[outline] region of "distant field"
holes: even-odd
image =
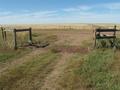
[[[101,48],[97,49],[93,48],[94,42],[94,34],[93,32],[94,28],[99,28],[97,27],[101,26],[105,28],[113,28],[115,24],[60,24],[56,24],[52,25],[2,25],[9,29],[18,28],[25,28],[32,27],[33,29],[32,33],[33,38],[33,42],[36,42],[41,44],[48,43],[50,45],[44,48],[28,47],[21,47],[17,50],[16,51],[10,46],[12,45],[10,40],[13,34],[9,34],[7,44],[8,42],[8,46],[6,46],[3,42],[0,33],[0,90],[120,90],[120,51],[113,48]],[[20,33],[19,36],[19,44],[21,45],[25,43],[26,43],[27,34],[25,33]],[[120,28],[118,24],[118,29]],[[117,35],[118,35],[119,38],[119,32]]]
[[[65,29],[69,30],[73,29],[84,30],[92,30],[99,27],[109,28],[113,28],[115,26],[113,25],[117,25],[118,30],[120,28],[120,24],[23,24],[19,25],[20,24],[16,25],[18,24],[14,25],[2,25],[8,28],[12,28],[10,29],[17,28],[26,28],[31,27],[35,30],[42,29],[40,30],[49,29],[59,29],[57,30],[61,29],[64,30]]]

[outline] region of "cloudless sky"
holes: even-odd
[[[102,3],[115,2],[119,2],[120,0],[0,0],[0,8],[6,10],[22,10],[26,9],[33,10],[44,10],[57,9],[66,8],[64,7],[69,7],[74,6],[72,7],[79,5],[84,5],[82,4],[88,5]]]
[[[118,23],[120,22],[120,18],[119,21],[117,19],[119,15],[120,17],[120,0],[0,0],[0,23],[62,23],[66,22],[69,23],[94,23],[98,22],[114,23]],[[26,15],[25,16],[24,20],[20,20],[23,19],[24,15]],[[106,18],[108,14],[109,18],[106,19]],[[88,17],[91,15],[92,15],[92,17]],[[107,15],[104,17],[102,16]],[[111,8],[110,6],[111,4]],[[109,15],[110,13],[110,17]],[[83,13],[85,14],[82,14]]]

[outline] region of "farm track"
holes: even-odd
[[[77,46],[81,45],[82,42],[86,40],[91,39],[91,38],[90,34],[85,32],[86,33],[81,34],[81,32],[66,32],[68,33],[64,32],[58,33],[60,32],[55,32],[51,34],[53,34],[57,35],[59,40],[56,42],[55,43],[55,44],[60,45],[68,45],[75,46],[76,47],[71,47],[66,49],[67,48],[60,47],[61,53],[59,54],[61,54],[60,58],[56,61],[51,62],[43,68],[42,68],[41,72],[35,73],[36,74],[32,76],[30,75],[32,78],[33,79],[29,78],[24,80],[25,79],[24,78],[22,75],[20,76],[22,79],[18,80],[16,80],[17,84],[14,82],[11,90],[16,90],[17,85],[21,85],[19,86],[18,86],[17,90],[61,90],[61,86],[59,85],[59,81],[64,74],[63,74],[65,69],[67,68],[69,64],[68,64],[71,58],[74,54],[75,53],[87,53],[86,49],[80,48],[80,50],[79,51]],[[25,63],[26,63],[33,59],[31,58],[36,58],[36,56],[38,56],[43,53],[47,53],[48,52],[50,48],[46,48],[48,49],[36,49],[31,52],[28,54],[18,59],[17,59],[10,63],[7,63],[4,67],[0,69],[0,76],[6,73],[6,72],[9,68],[10,70],[20,66]],[[39,65],[37,65],[36,68],[39,68]],[[44,34],[47,33],[49,32],[44,32]],[[23,83],[21,83],[22,80],[23,79]],[[46,56],[45,58],[47,58]]]
[[[60,86],[59,85],[57,82],[62,75],[62,73],[63,73],[65,68],[66,68],[70,58],[73,54],[66,53],[62,53],[62,57],[61,58],[54,67],[53,71],[45,78],[44,83],[40,90],[58,90]]]
[[[10,65],[9,67],[4,69],[3,73],[1,73],[0,78],[1,78],[0,83],[1,87],[0,85],[0,89],[11,90],[32,90],[36,89],[38,90],[41,86],[43,82],[45,77],[53,70],[54,64],[55,66],[57,62],[57,58],[61,55],[60,54],[56,54],[51,52],[48,51],[50,50],[46,50],[46,49],[42,51],[41,49],[37,50],[36,50],[29,54],[25,57],[23,58],[26,59],[24,62],[22,62],[19,64],[15,66],[14,65],[13,63],[11,67]],[[20,60],[24,59],[22,58],[20,59],[18,60]],[[13,72],[15,73],[10,73],[8,72]],[[24,69],[21,68],[24,67]],[[11,83],[12,85],[9,84]],[[16,78],[17,76],[17,80]],[[5,76],[7,77],[4,77]]]
[[[30,53],[18,59],[17,59],[10,63],[5,64],[5,66],[4,67],[0,69],[0,76],[2,73],[3,72],[8,69],[10,68],[14,68],[15,66],[20,65],[26,62],[32,57],[34,57],[42,53],[44,53],[48,51],[44,49],[37,49],[35,50],[34,50]]]

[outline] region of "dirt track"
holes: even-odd
[[[15,68],[15,67],[24,63],[28,61],[29,61],[29,59],[38,55],[41,53],[43,53],[48,52],[44,49],[39,49],[37,50],[37,49],[28,54],[18,59],[17,59],[10,63],[6,63],[0,70],[0,74],[6,70],[10,68]]]
[[[46,77],[43,85],[41,89],[42,90],[57,90],[59,87],[59,83],[58,85],[57,81],[61,76],[63,72],[66,67],[68,62],[69,62],[69,60],[72,55],[73,54],[63,53],[62,56],[59,61],[55,66],[52,72]]]
[[[62,54],[60,59],[59,59],[57,63],[54,67],[54,68],[51,72],[51,73],[46,76],[44,80],[43,85],[40,90],[58,90],[59,86],[60,87],[58,83],[57,82],[61,76],[64,70],[67,66],[67,62],[68,63],[71,56],[73,56],[74,53],[84,53],[84,54],[88,52],[88,48],[82,48],[78,47],[83,44],[82,43],[86,40],[92,40],[92,36],[91,33],[93,32],[89,32],[85,31],[86,32],[80,31],[48,31],[50,32],[46,31],[39,31],[39,33],[44,34],[57,35],[58,39],[58,41],[54,43],[57,45],[71,45],[71,47],[66,47],[68,48],[62,47],[58,47],[58,48]],[[17,66],[22,64],[26,62],[30,59],[37,56],[38,55],[40,55],[40,53],[44,53],[48,51],[49,50],[49,46],[47,49],[36,49],[30,53],[25,56],[22,57],[12,62],[7,64],[2,68],[1,67],[0,74],[4,73],[7,69],[11,68],[15,68]]]

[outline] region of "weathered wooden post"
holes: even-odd
[[[7,34],[5,30],[4,32],[4,39],[6,42],[7,38]]]
[[[117,28],[116,27],[118,26],[115,25],[114,27],[115,31],[114,32],[114,36],[116,36],[116,32]]]
[[[94,49],[96,46],[96,29],[95,32],[95,40]]]
[[[29,44],[32,44],[32,28],[30,28],[29,31],[29,40],[30,40]]]
[[[3,27],[1,27],[2,35],[3,41],[4,39],[4,31]]]
[[[116,33],[117,27],[116,29],[117,26],[115,24],[114,29],[114,34],[113,35],[115,38],[113,38],[113,41],[115,47],[116,38]]]
[[[17,47],[17,40],[16,29],[13,30],[14,36],[14,48],[16,51]]]
[[[2,37],[5,42],[7,39],[7,31],[6,33],[5,28],[1,27],[2,33]]]

